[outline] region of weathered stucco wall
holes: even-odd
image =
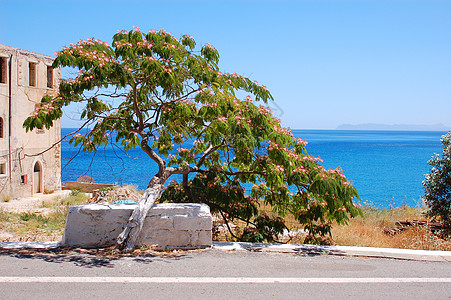
[[[192,249],[210,247],[212,243],[212,219],[209,208],[206,204],[156,203],[149,212],[144,223],[139,242],[137,246],[152,246],[157,249],[173,248],[184,249]],[[121,233],[136,205],[108,205],[93,204],[85,205],[71,206],[68,213],[62,244],[69,247],[96,248],[106,247],[114,245],[117,237]]]
[[[2,125],[0,139],[0,197],[7,196],[13,198],[29,196],[36,193],[52,192],[61,188],[61,165],[60,160],[61,152],[59,143],[49,151],[43,152],[59,141],[61,129],[60,122],[56,121],[50,130],[34,130],[27,133],[23,127],[24,120],[34,112],[36,107],[44,95],[55,95],[59,84],[60,76],[60,69],[52,69],[53,57],[39,54],[3,45],[0,45],[1,72],[0,81],[0,116]]]

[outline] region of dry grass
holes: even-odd
[[[125,185],[121,187],[111,187],[103,189],[97,192],[97,194],[91,199],[90,199],[89,203],[111,203],[117,201],[123,200],[132,201],[138,201],[142,198],[142,194],[135,186],[129,185]]]
[[[393,227],[396,221],[405,220],[425,220],[424,214],[425,210],[420,208],[414,208],[406,206],[392,209],[380,209],[365,207],[363,208],[364,218],[358,217],[351,220],[348,225],[337,225],[333,226],[332,231],[333,240],[336,245],[393,248],[415,249],[428,250],[442,250],[451,251],[451,241],[446,241],[439,238],[433,234],[427,228],[419,226],[410,228],[393,236],[387,235],[382,230],[387,227]]]
[[[384,233],[384,228],[395,226],[395,221],[406,220],[425,220],[424,214],[425,210],[421,208],[415,208],[404,205],[398,208],[388,209],[382,209],[371,207],[363,207],[364,218],[358,217],[351,219],[348,225],[338,225],[336,224],[332,226],[332,243],[335,245],[392,248],[417,249],[420,250],[438,250],[451,251],[451,240],[447,241],[439,238],[424,227],[412,227],[393,236],[388,235]],[[302,229],[302,226],[293,218],[289,216],[285,218],[287,226],[293,231]],[[300,233],[295,234],[290,234],[292,239],[287,242],[294,244],[302,244],[306,234]],[[229,233],[224,231],[218,235],[217,240],[233,240]],[[259,207],[269,214],[272,214],[270,208],[263,205]],[[243,224],[236,222],[238,232]],[[281,240],[287,240],[287,236]]]
[[[34,211],[18,213],[0,210],[0,241],[46,241],[61,240],[64,228],[67,212],[70,205],[82,204],[87,202],[88,198],[85,194],[80,194],[66,198],[43,201],[41,207],[46,209],[38,212]]]
[[[364,218],[358,217],[350,220],[349,225],[335,225],[331,228],[334,245],[414,249],[451,251],[451,240],[446,241],[439,238],[423,227],[414,227],[392,236],[387,235],[382,231],[386,227],[392,227],[396,221],[403,220],[426,219],[423,215],[425,209],[404,206],[393,209],[380,209],[369,207],[363,207]],[[17,213],[0,210],[0,241],[41,241],[60,240],[62,236],[67,212],[70,205],[83,204],[90,200],[84,193],[75,193],[68,198],[43,201],[40,207],[43,211],[33,211],[22,213]],[[301,233],[291,234],[292,238],[289,242],[295,244],[303,244],[305,235]],[[286,224],[294,231],[303,228],[292,218],[286,216]],[[218,235],[218,240],[228,240],[232,239],[226,230]],[[271,214],[270,208],[262,205],[260,208]],[[237,222],[238,227],[244,225]]]

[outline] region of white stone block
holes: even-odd
[[[152,230],[156,228],[161,229],[173,230],[174,228],[174,221],[172,217],[165,215],[152,215],[146,217],[146,222],[150,224],[151,225],[143,227],[143,233],[146,229],[148,230]]]
[[[174,216],[174,228],[177,230],[191,230],[192,228],[196,228],[196,230],[206,230],[211,229],[211,218],[205,217],[198,217],[196,218],[179,215],[175,215],[177,216]]]
[[[209,208],[206,204],[156,203],[149,212],[144,223],[139,242],[137,246],[156,246],[156,248],[182,248],[187,249],[211,247],[211,237],[212,219]],[[136,205],[108,205],[92,204],[90,205],[71,206],[68,213],[62,244],[71,247],[94,248],[113,246],[117,237],[123,229]]]
[[[197,244],[200,244],[202,248],[202,246],[208,247],[211,246],[212,240],[212,231],[210,230],[200,230],[202,231],[198,231],[198,239]]]

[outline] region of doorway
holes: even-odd
[[[36,162],[33,169],[33,194],[38,193],[42,193],[42,167],[40,163],[38,162]]]

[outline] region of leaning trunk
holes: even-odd
[[[144,193],[137,206],[133,212],[125,228],[122,232],[118,237],[116,244],[117,248],[126,252],[131,252],[135,247],[138,241],[139,235],[148,212],[150,210],[154,203],[160,196],[163,190],[163,185],[159,182],[154,182],[158,180],[152,180],[147,188]]]

